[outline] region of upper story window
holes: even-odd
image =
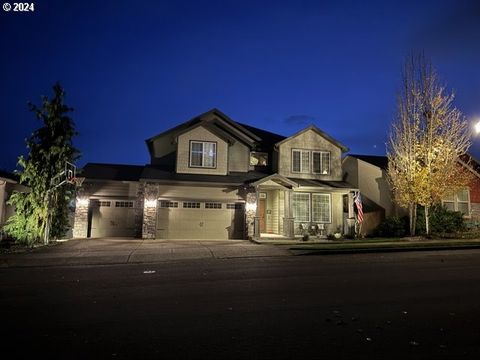
[[[312,151],[312,172],[315,174],[319,174],[326,175],[330,174],[330,152],[318,151]]]
[[[216,162],[217,150],[216,152],[217,144],[214,142],[190,141],[190,166],[193,167],[216,168]]]
[[[250,155],[250,165],[253,166],[267,166],[268,164],[268,153],[262,152],[251,152]]]
[[[308,150],[292,150],[292,172],[303,173],[310,173],[310,151]]]
[[[470,204],[469,189],[461,189],[455,193],[443,200],[442,199],[442,204],[449,210],[454,211],[458,211],[462,213],[466,216],[470,216]]]

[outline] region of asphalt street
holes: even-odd
[[[188,259],[153,263],[5,268],[0,270],[1,352],[20,359],[32,356],[50,359],[123,359],[127,358],[190,359],[360,359],[477,359],[480,353],[480,250],[475,250],[381,254]]]

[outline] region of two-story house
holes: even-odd
[[[340,229],[344,232],[350,231],[354,221],[352,193],[356,190],[342,180],[341,155],[347,151],[346,147],[313,125],[289,137],[279,135],[234,121],[217,109],[213,109],[145,141],[151,158],[150,164],[144,166],[116,165],[88,163],[83,169],[81,176],[85,178],[82,189],[78,192],[75,213],[74,237],[129,236],[176,239],[234,239],[279,236],[291,238],[308,230],[326,235]]]

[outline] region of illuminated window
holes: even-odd
[[[312,172],[315,174],[319,174],[326,175],[330,174],[330,152],[318,151],[313,151],[312,154]]]
[[[190,166],[193,167],[216,168],[216,143],[212,142],[208,142],[190,141]]]
[[[331,221],[331,199],[330,194],[312,194],[312,222],[328,223],[332,222]]]
[[[462,189],[441,201],[445,208],[451,211],[458,211],[466,216],[470,216],[470,204],[469,189]]]
[[[263,152],[251,152],[250,155],[250,165],[253,166],[267,166],[268,164],[268,154]]]
[[[303,173],[309,173],[310,171],[310,151],[306,150],[292,150],[292,172]]]
[[[293,193],[293,209],[294,217],[296,222],[310,222],[310,193]]]

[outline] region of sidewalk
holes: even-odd
[[[90,265],[99,265],[160,262],[179,260],[212,258],[217,259],[256,257],[289,256],[290,252],[286,249],[270,245],[261,245],[241,240],[209,241],[195,240],[147,240],[123,238],[104,238],[100,239],[75,239],[50,246],[44,247],[21,253],[14,253],[0,254],[0,267],[28,267]]]

